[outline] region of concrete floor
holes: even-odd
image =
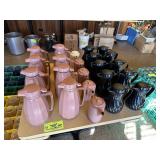
[[[141,119],[134,121],[129,121],[121,123],[117,123],[98,127],[80,131],[79,133],[79,137],[80,139],[91,140],[114,140],[139,139],[151,138],[151,139],[155,137],[156,132],[153,126],[147,121],[146,121],[143,116]],[[129,65],[129,68],[138,69],[136,68],[143,67],[152,66],[156,66],[156,55],[154,54],[144,54],[140,53],[137,49],[130,45],[126,42],[119,42],[114,45],[113,50],[117,52],[119,54],[117,58],[127,61]],[[4,60],[4,64],[6,65],[19,64],[23,64],[26,57],[28,57],[28,53],[23,54],[20,56],[15,56],[10,54],[7,48],[5,48]],[[67,139],[67,136],[63,136],[59,139]]]

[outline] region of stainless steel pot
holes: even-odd
[[[12,32],[5,34],[5,39],[7,43],[7,45],[9,49],[12,54],[17,55],[24,53],[25,51],[24,38],[22,38],[22,34],[18,32]]]
[[[25,42],[27,43],[27,47],[30,48],[33,46],[38,45],[39,45],[39,42],[41,38],[37,35],[32,35],[34,34],[30,35],[27,35],[25,38]]]

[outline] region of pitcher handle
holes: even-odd
[[[81,102],[80,107],[84,105],[86,94],[86,89],[83,87],[79,87],[78,90],[83,90],[83,95],[82,104]]]
[[[52,111],[53,109],[54,104],[53,95],[51,91],[49,91],[45,93],[42,93],[42,96],[50,96],[51,104],[49,108],[49,111]]]

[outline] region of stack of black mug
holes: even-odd
[[[135,85],[134,87],[130,88],[130,83],[134,81],[138,76],[137,72],[128,70],[128,66],[127,62],[123,61],[124,60],[117,59],[118,55],[119,54],[105,46],[101,46],[97,48],[95,48],[92,46],[88,46],[84,48],[84,53],[83,57],[82,57],[85,62],[85,67],[89,69],[90,75],[90,79],[94,81],[96,84],[96,94],[104,99],[106,103],[106,110],[111,113],[117,113],[121,111],[125,103],[127,107],[128,107],[133,110],[137,110],[143,107],[145,100],[146,96],[150,95],[153,91],[153,87],[148,84],[141,82],[140,83]]]

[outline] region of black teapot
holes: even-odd
[[[134,87],[133,86],[127,94],[125,98],[125,103],[127,107],[133,110],[137,110],[141,109],[144,105],[145,101],[145,98],[149,96],[154,90],[154,88],[150,85],[144,82],[141,82],[137,83]]]
[[[98,59],[95,61],[90,63],[89,65],[90,65],[88,69],[89,69],[90,73],[90,79],[94,81],[95,81],[97,74],[98,73],[102,70],[106,68],[107,68],[108,64],[106,61],[99,59]]]
[[[102,55],[106,53],[107,53],[109,48],[105,46],[102,46],[98,47],[97,51]]]
[[[113,83],[112,90],[107,91],[105,96],[104,98],[106,103],[106,107],[105,108],[108,112],[113,113],[117,113],[121,111],[123,107],[124,103],[123,102],[123,96],[124,96],[126,92],[126,88],[121,84],[119,83],[115,83],[114,85]]]
[[[110,49],[108,49],[108,51],[103,54],[102,55],[102,59],[105,60],[107,61],[105,62],[113,62],[117,57],[118,55],[119,54],[114,51]]]
[[[104,93],[107,89],[108,91],[111,87],[111,83],[112,79],[115,74],[116,73],[112,70],[107,69],[103,69],[100,73],[97,73],[96,84],[96,91],[97,95],[102,96],[102,97],[106,94]]]

